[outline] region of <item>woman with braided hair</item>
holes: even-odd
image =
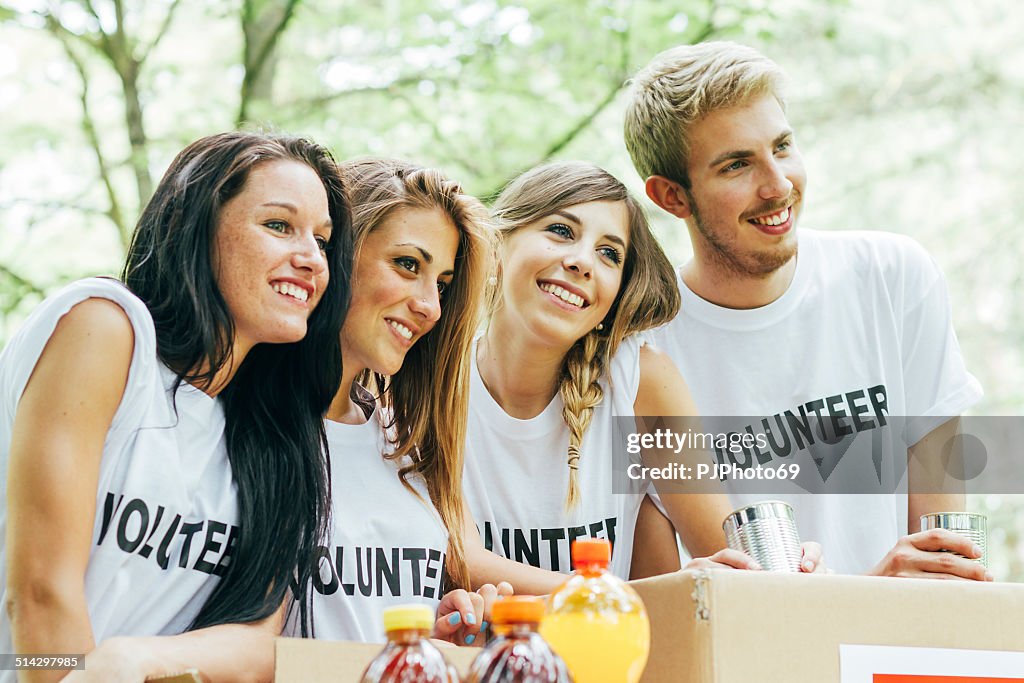
[[[605,537],[613,543],[611,572],[629,578],[635,529],[641,508],[657,517],[655,507],[645,500],[648,484],[619,478],[618,487],[631,487],[623,494],[613,487],[612,453],[616,415],[693,415],[694,407],[685,384],[669,358],[646,344],[640,333],[672,320],[680,301],[672,267],[651,232],[642,209],[615,177],[587,163],[555,163],[530,170],[507,185],[493,206],[500,237],[500,266],[492,282],[490,322],[477,344],[471,382],[469,432],[464,479],[467,500],[482,536],[482,546],[507,558],[552,571],[570,571],[569,544],[577,537]],[[662,497],[669,517],[692,556],[713,556],[694,562],[746,568],[755,566],[748,556],[726,549],[720,523],[730,510],[723,494],[682,494]],[[511,577],[484,555],[472,551],[471,568],[477,581],[508,578],[519,592],[534,592],[550,588],[533,574]],[[669,534],[644,549],[662,560],[678,562],[678,554]]]

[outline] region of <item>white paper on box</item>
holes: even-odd
[[[936,676],[951,677],[949,683],[969,683],[997,678],[1009,681],[1024,681],[1024,652],[973,650],[892,646],[850,645],[840,644],[840,683],[877,683],[875,676],[880,674],[911,676]],[[914,683],[913,678],[908,678],[905,683]],[[894,679],[891,683],[902,683]]]

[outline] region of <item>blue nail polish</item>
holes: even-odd
[[[472,634],[468,635],[467,635],[465,639],[465,643],[468,645],[472,644],[474,641],[476,636]]]
[[[476,623],[476,621],[475,614],[471,613],[469,613],[466,617],[466,622],[471,625]]]
[[[487,629],[488,627],[488,623],[485,619],[481,624],[480,628],[481,632]]]
[[[460,623],[461,617],[460,613],[456,612],[451,614],[448,620],[450,625],[456,625]]]

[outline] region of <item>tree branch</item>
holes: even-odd
[[[78,34],[73,32],[66,28],[52,12],[33,11],[32,15],[43,19],[50,31],[56,35],[59,34],[69,39],[81,42],[91,49],[98,51],[102,53],[102,48],[99,41],[89,34]]]
[[[448,139],[438,127],[434,119],[424,114],[416,105],[411,98],[402,93],[394,93],[397,97],[406,103],[415,117],[430,128],[433,136],[437,143],[453,161],[461,165],[475,175],[480,176],[482,173],[478,166],[463,157],[453,148]]]
[[[291,103],[291,108],[301,111],[324,106],[336,100],[351,96],[378,93],[399,94],[398,89],[417,85],[424,80],[429,80],[435,83],[457,84],[460,80],[456,77],[440,79],[435,76],[428,76],[426,72],[399,77],[385,85],[375,86],[364,86],[343,90],[339,90],[328,94],[297,100]]]
[[[58,210],[64,210],[73,211],[85,215],[102,217],[109,219],[109,210],[88,206],[78,202],[62,200],[52,200],[40,201],[36,200],[19,198],[0,203],[0,211],[8,210],[17,205],[26,205],[34,209],[50,212]]]
[[[26,290],[30,293],[45,297],[46,292],[39,286],[13,271],[7,266],[0,264],[0,274],[11,280],[18,286]]]
[[[624,89],[628,75],[629,61],[629,41],[631,24],[627,22],[627,29],[619,33],[620,52],[618,65],[607,93],[590,111],[585,114],[564,134],[552,143],[529,168],[545,163],[564,149],[594,122],[598,116],[614,102],[619,93]],[[513,179],[509,177],[499,185],[483,196],[488,203],[494,199],[505,185]]]
[[[265,37],[257,36],[257,29],[259,25],[253,0],[244,0],[242,17],[245,42],[244,55],[244,75],[241,88],[239,108],[235,126],[240,127],[248,120],[249,110],[257,85],[264,76],[263,72],[280,38],[294,14],[300,0],[286,0],[281,16],[274,23]]]
[[[177,8],[180,4],[180,0],[173,0],[157,33],[147,46],[143,48],[138,58],[140,66],[146,61],[155,48],[156,48],[168,31]]]
[[[58,30],[59,22],[54,16],[48,14],[47,25],[60,42],[68,58],[78,73],[81,83],[80,103],[82,111],[82,128],[96,159],[100,177],[105,189],[109,203],[109,210],[105,213],[114,224],[121,242],[126,247],[130,238],[130,234],[124,220],[119,200],[113,185],[110,168],[105,157],[89,104],[88,86],[89,80],[84,64],[72,47],[64,32]]]

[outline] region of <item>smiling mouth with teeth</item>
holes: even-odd
[[[272,289],[277,293],[292,297],[299,301],[304,302],[308,300],[309,294],[308,290],[295,284],[284,282],[276,282],[272,284]]]
[[[566,290],[560,286],[549,283],[541,283],[539,286],[541,290],[551,294],[557,297],[563,301],[579,308],[584,308],[588,305],[582,297]]]
[[[787,207],[779,212],[765,216],[758,217],[749,219],[749,222],[769,226],[777,226],[786,222],[789,220],[791,213],[791,208]]]
[[[402,337],[407,340],[411,340],[413,336],[413,332],[410,329],[398,322],[393,320],[387,320],[388,324]]]

